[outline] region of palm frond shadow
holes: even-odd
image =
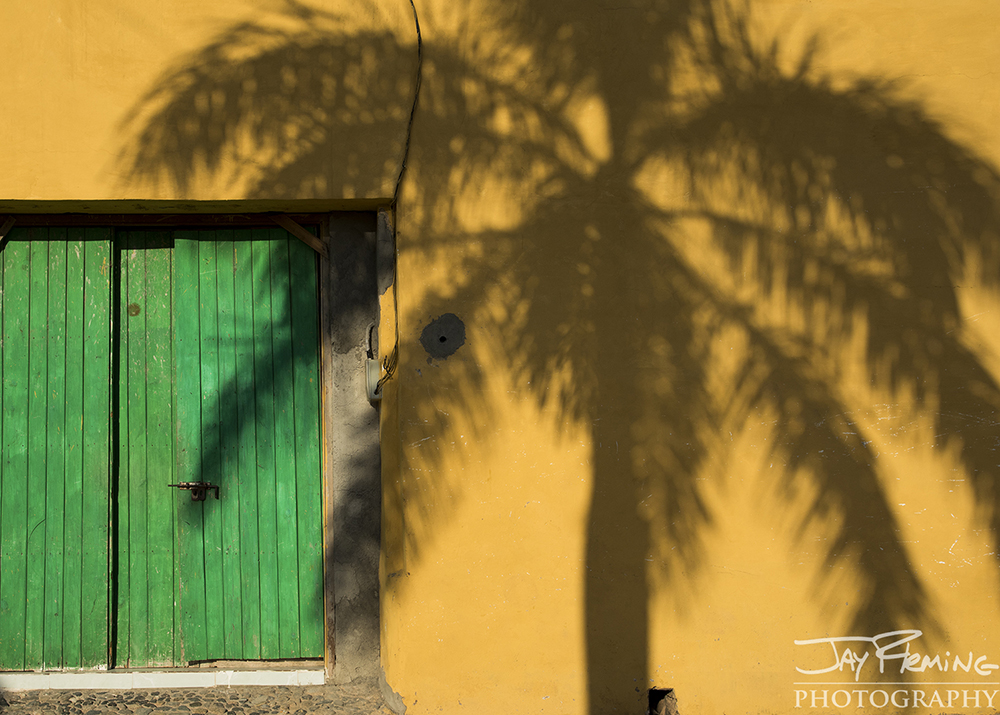
[[[361,176],[360,168],[371,166],[374,156],[393,167],[402,148],[398,127],[405,123],[411,99],[412,51],[398,43],[391,33],[360,30],[350,33],[339,30],[344,18],[290,4],[283,23],[272,26],[250,21],[237,24],[192,55],[177,62],[135,106],[122,123],[122,130],[135,139],[123,147],[116,160],[127,182],[140,182],[158,189],[164,187],[186,197],[205,177],[239,189],[249,198],[320,198],[343,191],[356,196],[380,195],[379,177]],[[343,185],[329,186],[328,166],[339,166]]]
[[[699,0],[649,6],[637,41],[635,17],[525,1],[498,9],[495,36],[440,38],[424,49],[428,68],[410,154],[409,187],[399,211],[413,250],[448,262],[457,281],[402,318],[404,327],[462,307],[505,345],[511,371],[536,399],[591,430],[593,487],[587,537],[586,610],[591,709],[596,712],[647,676],[650,555],[668,582],[692,583],[714,519],[699,478],[723,431],[769,409],[777,416],[772,450],[781,469],[776,493],[792,500],[804,479],[817,494],[800,518],[801,532],[817,524],[826,530],[825,562],[849,568],[859,583],[848,620],[860,634],[915,627],[944,636],[881,480],[878,458],[843,389],[840,360],[859,345],[870,383],[933,415],[939,447],[959,450],[982,520],[1000,538],[1000,486],[996,460],[1000,384],[962,338],[959,289],[965,279],[996,289],[1000,264],[1000,177],[988,161],[957,142],[899,87],[883,77],[836,82],[816,69],[817,39],[788,70],[777,40],[763,47],[751,39],[747,9]],[[183,194],[197,175],[233,167],[255,196],[321,196],[332,173],[365,184],[353,171],[376,155],[394,162],[400,120],[409,109],[414,47],[386,33],[341,31],[333,21],[277,33],[253,23],[239,25],[168,73],[132,114],[133,141],[121,154],[127,177],[141,181],[169,180]],[[426,434],[444,435],[458,416],[490,438],[486,376],[474,361],[463,362],[446,410],[427,410]],[[464,232],[461,204],[469,195],[527,185],[535,201],[515,206],[514,218]],[[567,119],[587,96],[606,107],[606,149],[596,154],[584,128]],[[674,204],[635,188],[655,165],[681,177],[690,198]],[[714,385],[713,344],[736,337],[746,350],[723,390]],[[429,527],[448,516],[441,490],[429,485],[403,495]],[[691,225],[703,227],[728,279],[692,263],[686,239]],[[419,363],[416,335],[403,331],[403,365]],[[601,41],[625,49],[610,63],[590,46]],[[817,599],[835,570],[818,574]],[[450,252],[456,239],[477,250]]]

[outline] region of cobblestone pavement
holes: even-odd
[[[253,686],[200,688],[163,690],[43,690],[0,693],[0,715],[103,715],[107,713],[143,715],[310,715],[314,713],[344,715],[392,715],[374,684],[335,686],[285,686],[275,687]]]

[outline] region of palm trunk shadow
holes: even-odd
[[[650,553],[649,528],[639,517],[636,495],[628,476],[621,473],[622,453],[628,461],[630,443],[611,429],[596,429],[594,433],[593,486],[586,536],[585,609],[585,634],[589,712],[594,715],[616,711],[622,703],[636,698],[630,713],[640,713],[649,685],[648,655],[649,651],[648,612],[649,592],[646,555]]]

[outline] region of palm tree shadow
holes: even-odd
[[[867,367],[869,383],[934,416],[939,448],[958,448],[984,522],[1000,538],[1000,487],[995,456],[1000,384],[963,341],[958,289],[974,264],[981,284],[997,288],[1000,251],[1000,176],[985,159],[957,143],[895,84],[879,77],[838,84],[815,69],[818,40],[787,70],[778,41],[763,46],[751,38],[747,9],[700,0],[651,4],[645,15],[526,0],[506,4],[489,31],[473,22],[424,50],[434,75],[423,95],[410,156],[410,193],[400,207],[415,249],[448,262],[456,283],[426,298],[404,325],[462,307],[501,338],[515,381],[590,431],[592,483],[585,574],[588,687],[592,713],[643,701],[649,682],[649,599],[653,575],[680,586],[693,583],[714,520],[701,477],[722,433],[767,409],[777,415],[772,450],[782,468],[776,494],[792,503],[804,479],[816,494],[800,518],[800,533],[817,524],[826,531],[825,564],[851,569],[858,581],[847,621],[861,634],[916,627],[944,636],[883,484],[878,458],[843,386],[842,357],[851,351]],[[309,25],[290,10],[291,30],[244,22],[171,70],[134,110],[120,164],[130,182],[168,182],[183,195],[211,175],[269,198],[321,197],[348,185],[357,197],[374,191],[363,169],[392,161],[409,107],[414,47],[389,33],[344,30],[331,15]],[[448,409],[427,409],[426,434],[445,434],[459,414],[490,440],[486,374],[468,360]],[[525,197],[504,220],[472,220],[461,212],[464,198],[489,190]],[[703,227],[722,264],[709,271],[693,259],[687,239],[691,225]],[[656,171],[683,185],[690,198],[679,202],[636,187]],[[429,527],[448,517],[431,490],[405,496]],[[733,339],[745,349],[721,388],[713,345]],[[403,366],[421,361],[415,336],[403,331]],[[599,107],[585,125],[570,120],[583,107]],[[818,601],[836,568],[817,575]],[[476,250],[451,252],[455,233]],[[594,47],[615,47],[613,63]]]

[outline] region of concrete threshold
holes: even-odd
[[[128,670],[75,672],[0,672],[0,691],[51,690],[119,690],[142,689],[198,688],[242,686],[304,686],[325,684],[325,673],[323,669],[275,670],[221,670],[190,669],[173,671]]]

